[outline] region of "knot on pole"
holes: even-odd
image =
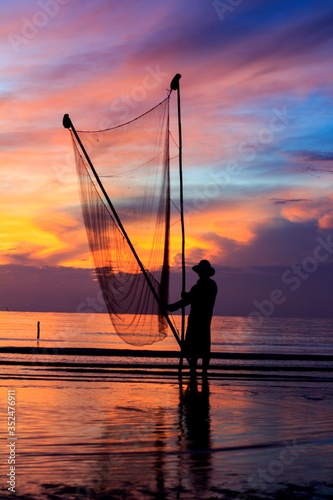
[[[177,73],[172,80],[170,86],[171,90],[175,90],[174,91],[179,89],[179,81],[181,77],[182,76],[178,73]]]
[[[72,123],[68,114],[65,114],[63,118],[63,124],[64,128],[68,129],[72,127]]]

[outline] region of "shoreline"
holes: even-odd
[[[179,359],[181,355],[180,351],[163,350],[131,349],[83,348],[74,348],[66,347],[62,348],[34,347],[8,346],[1,346],[0,353],[17,354],[51,355],[86,356],[128,357],[149,358],[164,358]],[[211,359],[230,360],[255,360],[294,361],[308,361],[333,362],[333,355],[321,354],[300,354],[268,353],[230,352],[213,352],[211,354]]]

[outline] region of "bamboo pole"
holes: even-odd
[[[182,282],[181,291],[183,296],[186,290],[186,277],[185,254],[185,227],[184,212],[183,179],[182,150],[182,136],[181,117],[180,94],[180,81],[181,75],[177,73],[174,77],[172,81],[170,86],[171,90],[177,90],[177,102],[178,120],[179,154],[179,172],[180,194],[180,217],[181,225],[182,245],[181,249],[182,263]],[[183,304],[181,311],[182,315],[181,322],[181,343],[183,347],[185,337],[185,307]],[[179,366],[179,370],[181,371],[184,358],[180,357]]]

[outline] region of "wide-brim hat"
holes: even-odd
[[[208,260],[201,260],[198,265],[196,265],[192,267],[193,271],[197,273],[202,272],[208,273],[206,274],[209,276],[213,276],[215,273],[215,269],[213,268]]]

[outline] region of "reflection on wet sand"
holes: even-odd
[[[102,381],[96,384],[94,378],[72,376],[70,380],[55,380],[25,379],[27,372],[19,367],[15,381],[17,393],[17,414],[19,418],[19,465],[17,469],[17,498],[28,500],[53,498],[135,500],[150,498],[171,500],[176,498],[180,500],[218,498],[236,498],[243,493],[250,498],[298,498],[324,498],[320,492],[333,492],[331,459],[332,453],[332,393],[327,381],[310,385],[286,380],[283,388],[269,381],[245,380],[218,380],[212,377],[208,380],[184,378],[179,382],[172,378],[115,378],[112,382]],[[0,389],[0,400],[6,400],[8,386],[7,380]],[[0,484],[0,498],[7,496],[6,483]],[[4,449],[0,453],[1,462],[6,465],[8,458]],[[286,442],[288,454],[283,450]]]
[[[211,459],[211,441],[209,393],[209,382],[205,376],[200,387],[197,376],[193,375],[187,385],[185,391],[181,378],[179,385],[180,391],[179,414],[179,437],[178,442],[180,454],[180,490],[182,485],[182,476],[186,468],[188,469],[185,475],[189,477],[191,483],[190,488],[196,491],[207,491],[209,488],[210,477],[212,468]]]
[[[167,495],[165,485],[165,478],[166,474],[165,465],[165,450],[167,439],[166,429],[166,425],[164,417],[164,409],[160,408],[156,414],[155,431],[155,438],[154,445],[156,453],[155,454],[155,463],[154,465],[156,477],[156,486],[157,494],[156,498],[161,498],[159,499],[167,498]]]

